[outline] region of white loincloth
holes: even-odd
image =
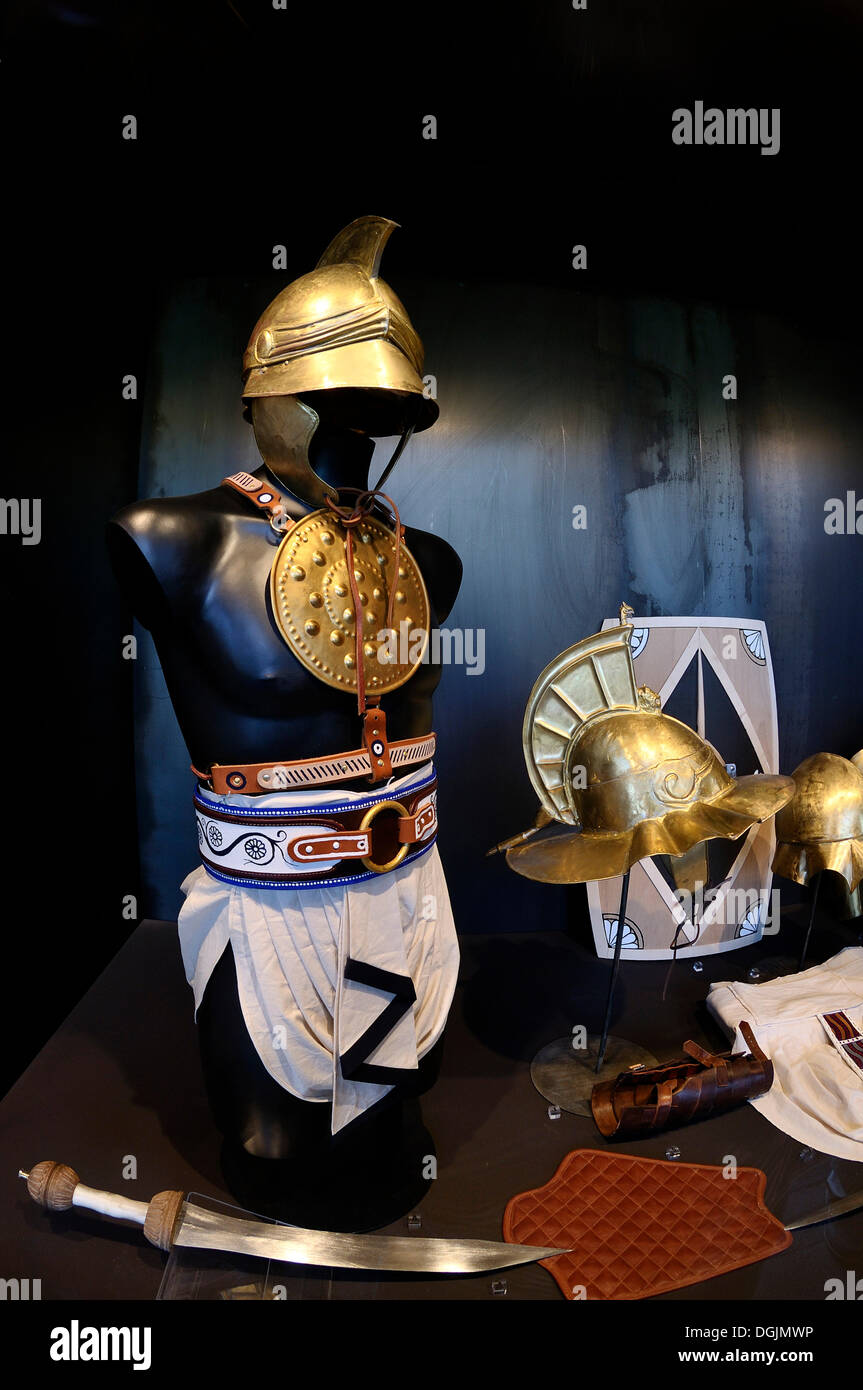
[[[239,887],[216,879],[200,866],[181,885],[186,898],[178,919],[181,949],[197,1012],[211,974],[229,942],[234,955],[240,1003],[245,1023],[263,1065],[276,1081],[299,1100],[332,1103],[332,1133],[343,1128],[393,1088],[375,1080],[347,1080],[339,1063],[393,1000],[395,993],[344,978],[348,959],[412,980],[416,1001],[365,1056],[368,1065],[412,1072],[442,1034],[455,987],[460,956],[447,888],[435,843],[419,857],[396,869],[352,885],[299,888]],[[288,791],[252,797],[207,795],[207,801],[255,810],[305,807],[317,811],[369,799],[367,794],[336,790]],[[416,771],[375,788],[375,794],[401,795],[434,771],[428,763]]]
[[[854,1048],[849,1052],[831,1033],[824,1016],[841,1011],[859,1034],[863,1034],[863,947],[844,948],[829,961],[793,975],[760,984],[732,982],[712,984],[707,1003],[738,1049],[747,1050],[737,1025],[744,1019],[749,1022],[761,1047],[774,1064],[774,1084],[766,1095],[749,1102],[778,1128],[809,1147],[842,1158],[863,1161],[863,1076],[853,1061]]]

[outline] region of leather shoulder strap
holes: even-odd
[[[283,497],[276,490],[247,472],[240,471],[223,479],[221,485],[231,489],[253,504],[258,510],[266,514],[273,528],[278,531],[285,530],[289,519]]]

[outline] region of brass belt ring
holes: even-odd
[[[363,817],[359,827],[360,831],[368,830],[375,819],[383,810],[390,809],[397,811],[402,819],[406,808],[400,803],[394,800],[383,800],[370,807]],[[386,872],[400,865],[408,853],[409,847],[407,842],[402,844],[394,857],[384,864],[377,864],[368,856],[362,858],[361,863],[372,871],[379,873]]]

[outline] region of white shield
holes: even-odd
[[[659,692],[663,709],[693,727],[715,746],[734,774],[778,773],[778,729],[773,672],[765,623],[753,619],[672,617],[633,618],[632,651],[637,682]],[[628,959],[664,959],[679,956],[695,957],[751,945],[766,932],[779,930],[778,913],[771,914],[772,861],[776,837],[772,818],[734,842],[712,841],[676,861],[643,860],[632,869],[621,953]],[[613,954],[622,881],[619,877],[586,885],[597,955],[608,958]],[[617,617],[604,620],[603,630],[619,624]],[[723,748],[719,730],[732,749]],[[698,882],[706,884],[699,895]]]

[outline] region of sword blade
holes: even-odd
[[[387,1236],[326,1232],[221,1215],[187,1202],[172,1244],[185,1247],[220,1250],[311,1266],[415,1273],[466,1274],[499,1269],[566,1253],[563,1249],[529,1246],[484,1240]]]
[[[857,1191],[834,1201],[785,1225],[786,1230],[791,1231],[803,1228],[833,1219],[859,1209],[863,1208],[863,1191]]]

